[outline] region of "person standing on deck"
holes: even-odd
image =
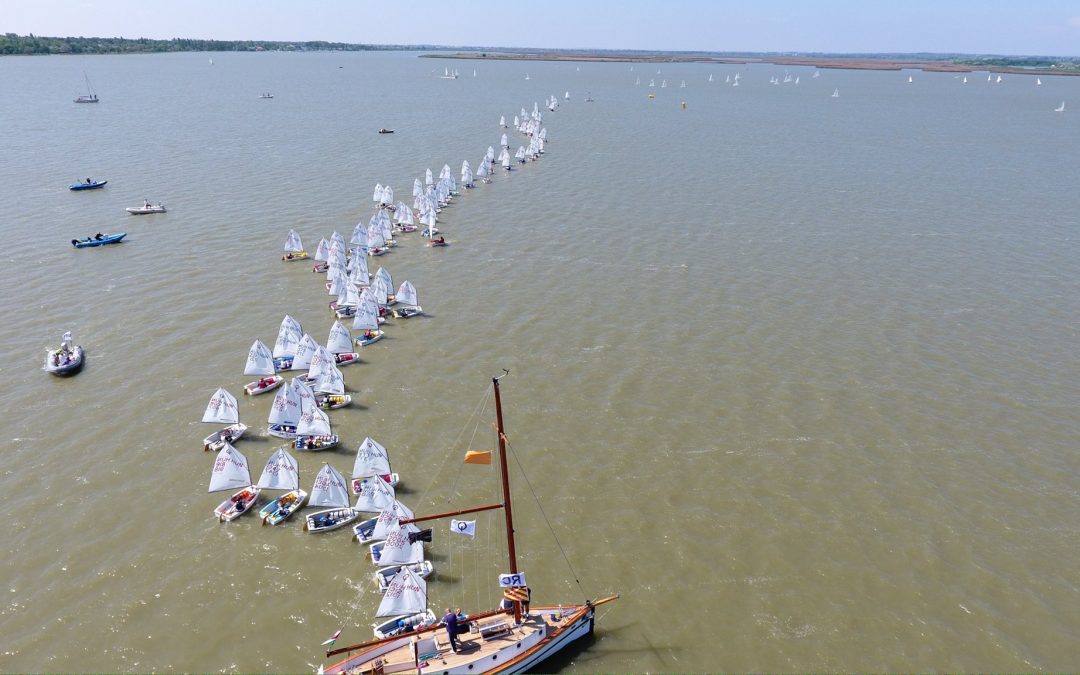
[[[456,613],[452,609],[448,607],[442,621],[446,626],[448,638],[452,649],[454,653],[459,653],[460,646],[457,635],[458,631],[458,621]]]

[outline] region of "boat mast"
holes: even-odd
[[[515,574],[519,571],[517,565],[508,470],[508,461],[506,449],[506,439],[504,431],[499,384],[499,380],[510,372],[504,368],[504,375],[492,378],[497,422],[497,430],[500,460],[501,477],[503,489],[503,508],[505,515],[505,520],[510,574]],[[515,625],[522,621],[522,603],[515,600],[512,604]]]
[[[511,502],[506,447],[500,396],[499,381],[509,371],[504,371],[504,375],[492,378],[497,421],[497,427],[503,495],[510,573],[515,574],[519,571],[517,565]]]

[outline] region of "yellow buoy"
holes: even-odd
[[[648,97],[650,99],[654,99],[655,97],[655,95],[653,94],[649,94]]]
[[[686,102],[684,101],[681,102],[681,107],[684,109],[686,109]]]

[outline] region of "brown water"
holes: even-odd
[[[563,106],[545,117],[551,139],[543,159],[464,195],[442,214],[450,248],[427,250],[414,237],[377,262],[415,285],[429,318],[400,324],[343,374],[359,405],[330,415],[345,444],[338,452],[298,456],[305,490],[324,460],[348,475],[356,447],[368,434],[385,444],[403,481],[401,499],[421,512],[473,496],[457,459],[464,448],[491,446],[466,423],[501,368],[508,435],[573,570],[568,570],[528,489],[519,482],[516,514],[523,563],[538,605],[620,592],[623,599],[601,609],[595,641],[554,665],[568,671],[1069,671],[1080,667],[1079,388],[1080,260],[1077,229],[1080,128],[1073,112],[1052,113],[1061,100],[1080,101],[1080,81],[1014,76],[990,85],[979,75],[917,74],[795,70],[801,84],[768,85],[776,67],[643,66],[551,63],[466,63],[458,80],[438,79],[446,62],[401,53],[321,54],[207,54],[0,59],[0,201],[7,263],[2,274],[3,532],[6,601],[0,609],[0,671],[305,671],[324,663],[319,643],[344,624],[340,645],[366,640],[377,602],[360,549],[343,531],[312,537],[295,521],[269,529],[250,516],[222,526],[210,514],[223,495],[206,493],[212,458],[200,451],[202,409],[217,386],[240,394],[244,358],[255,337],[271,344],[286,312],[321,341],[332,323],[320,276],[277,260],[287,230],[297,228],[309,247],[370,217],[373,184],[389,182],[402,199],[425,169],[473,163],[500,140],[496,121],[555,93]],[[494,572],[505,571],[492,517],[481,517],[477,542],[453,542],[436,529],[431,605],[485,609],[495,601]],[[87,348],[88,366],[75,378],[56,380],[39,371],[43,352],[67,329]],[[264,433],[270,396],[239,401],[252,435],[237,444],[257,474],[276,444]],[[75,251],[67,241],[101,230],[129,232],[121,246]],[[169,214],[134,218],[122,210],[147,198],[166,202]],[[102,191],[69,194],[65,185],[88,176],[110,180]],[[102,101],[75,106],[85,69]]]

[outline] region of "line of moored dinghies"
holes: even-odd
[[[327,303],[336,317],[325,344],[318,343],[291,315],[283,317],[273,349],[256,339],[249,351],[244,375],[260,377],[244,386],[244,393],[253,396],[276,390],[267,421],[267,433],[291,442],[274,450],[257,482],[252,482],[247,458],[233,446],[249,428],[240,422],[237,399],[221,387],[209,400],[202,422],[227,425],[203,439],[204,450],[217,452],[208,491],[235,491],[213,510],[220,522],[232,521],[255,507],[263,490],[281,493],[257,509],[263,524],[278,525],[305,506],[323,507],[305,517],[304,529],[312,533],[333,530],[352,524],[356,540],[368,545],[380,589],[384,591],[397,573],[427,577],[434,568],[424,557],[423,541],[431,541],[430,530],[420,531],[415,525],[398,523],[414,514],[396,499],[395,489],[400,477],[391,470],[387,449],[369,437],[359,445],[350,480],[328,463],[323,463],[310,492],[300,489],[298,461],[290,452],[329,449],[341,443],[325,411],[346,407],[351,403],[340,368],[360,360],[355,348],[369,346],[382,339],[388,318],[405,319],[423,314],[414,285],[406,280],[395,289],[391,274],[383,266],[370,274],[367,258],[385,255],[396,245],[394,235],[419,231],[429,247],[449,245],[438,229],[439,214],[460,192],[447,164],[436,178],[430,169],[413,183],[413,207],[396,200],[391,187],[377,185],[374,193],[375,213],[367,224],[357,223],[348,242],[337,232],[321,240],[313,258],[305,251],[300,234],[291,229],[285,243],[283,261],[314,260],[313,272],[326,273],[326,290],[337,299]],[[536,103],[531,114],[514,116],[514,127],[529,139],[514,155],[519,163],[540,158],[547,135]],[[461,163],[460,184],[467,188],[490,182],[495,161],[511,171],[508,137],[502,133],[499,155],[489,146],[474,175],[468,160]],[[430,611],[374,625],[378,638],[436,619]],[[401,616],[391,602],[377,616]],[[287,370],[301,373],[287,384],[282,374]],[[499,126],[507,128],[504,117]]]

